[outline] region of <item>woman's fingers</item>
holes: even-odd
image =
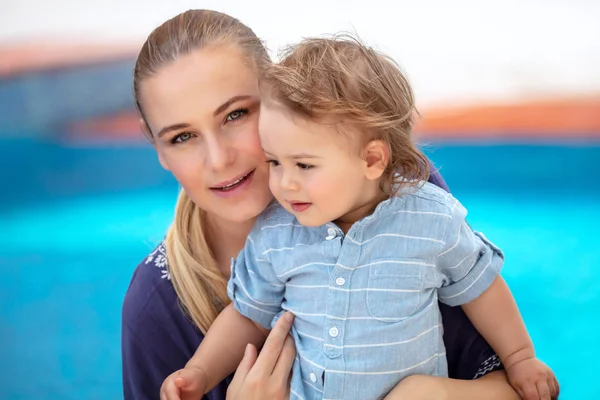
[[[227,391],[228,393],[228,398],[235,398],[238,392],[243,385],[249,373],[256,362],[257,358],[257,352],[256,348],[252,344],[248,344],[245,349],[244,356],[238,367],[230,384]]]
[[[269,334],[255,364],[255,368],[263,374],[267,375],[271,375],[282,351],[292,325],[294,317],[290,312],[285,312],[278,320],[274,327]]]
[[[273,378],[281,381],[286,385],[289,379],[294,361],[296,356],[296,350],[294,342],[291,336],[287,334],[284,344],[283,348],[273,371]]]
[[[289,398],[289,376],[295,357],[295,348],[293,340],[289,334],[293,321],[293,315],[287,311],[279,319],[269,334],[258,358],[255,346],[247,346],[244,356],[227,391],[227,400],[233,400],[242,399],[246,400],[279,399]]]

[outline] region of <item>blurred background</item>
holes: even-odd
[[[134,268],[161,240],[171,220],[178,187],[172,177],[160,168],[153,150],[140,133],[132,104],[132,68],[139,46],[154,27],[185,9],[203,7],[230,13],[252,27],[272,51],[307,36],[346,30],[358,33],[363,40],[396,58],[412,80],[422,117],[415,133],[455,194],[470,211],[470,222],[505,250],[507,259],[503,275],[511,286],[541,358],[557,372],[564,400],[599,399],[600,385],[594,367],[600,353],[600,251],[598,227],[600,215],[600,101],[600,2],[589,0],[471,0],[407,2],[305,0],[301,2],[252,1],[142,1],[0,0],[0,388],[1,399],[121,399],[120,308]]]

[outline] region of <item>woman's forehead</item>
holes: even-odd
[[[192,109],[196,112],[213,113],[215,109],[234,96],[246,96],[259,97],[258,78],[256,71],[244,57],[240,51],[230,46],[222,46],[193,51],[187,55],[181,57],[158,70],[156,74],[142,82],[140,89],[144,111],[149,120],[154,116],[162,119],[172,114],[185,114],[188,109]]]

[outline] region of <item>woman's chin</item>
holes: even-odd
[[[232,204],[214,204],[213,213],[221,219],[233,223],[238,223],[242,224],[253,220],[262,213],[271,201],[272,197],[269,192],[267,195],[263,194],[254,194]]]

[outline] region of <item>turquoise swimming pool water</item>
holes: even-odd
[[[0,161],[4,180],[0,206],[0,399],[121,399],[120,372],[120,306],[133,269],[161,238],[170,221],[177,187],[173,180],[159,168],[152,150],[144,146],[117,147],[103,146],[74,148],[49,143],[0,141]],[[469,222],[504,249],[508,258],[503,273],[513,290],[541,358],[555,369],[562,386],[562,400],[600,399],[600,383],[594,370],[600,351],[600,251],[598,227],[600,220],[600,180],[596,172],[600,164],[600,145],[505,145],[435,144],[427,150],[455,193],[470,210]]]

